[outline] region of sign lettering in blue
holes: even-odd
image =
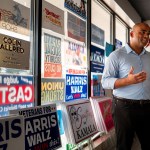
[[[102,73],[103,73],[104,67],[104,59],[105,61],[104,56],[104,50],[99,48],[92,45],[91,46],[91,72]]]
[[[78,99],[82,99],[80,98],[84,99],[87,98],[87,76],[85,75],[73,75],[67,74],[66,77],[66,101],[67,101]]]
[[[15,116],[11,115],[13,116],[4,117],[0,118],[0,150],[13,150],[11,149],[18,150],[23,150],[24,148],[24,123],[23,116],[13,115]],[[16,143],[18,144],[13,144]]]
[[[31,150],[39,149],[40,150],[48,150],[55,149],[59,146],[61,145],[60,142],[60,137],[58,128],[57,115],[56,113],[49,113],[51,114],[47,114],[30,118],[25,119],[26,128],[26,132],[25,140],[26,150],[32,149]]]
[[[56,104],[52,104],[50,105],[46,105],[29,108],[27,108],[19,110],[15,110],[11,111],[12,114],[17,113],[24,116],[25,124],[25,150],[54,150],[60,147],[61,147],[61,141],[59,131],[57,115],[56,108]]]
[[[28,76],[10,75],[0,75],[0,111],[0,116],[5,116],[9,115],[9,110],[12,110],[24,108],[31,107],[33,106],[34,98],[34,91],[33,80],[33,76]]]

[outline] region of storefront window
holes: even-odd
[[[31,23],[30,5],[31,1],[29,0],[1,0],[0,11],[0,116],[5,116],[9,114],[9,110],[22,108],[29,107],[33,106],[34,100],[33,76],[32,65],[32,60],[31,56],[32,52],[31,29],[30,25]]]
[[[91,56],[90,60],[91,76],[91,96],[103,96],[107,95],[107,96],[111,95],[111,92],[108,91],[103,89],[101,83],[101,79],[105,63],[106,59],[106,45],[111,45],[112,41],[112,14],[104,7],[98,2],[96,1],[92,1],[92,13],[91,18],[92,22],[91,27]]]
[[[91,8],[92,13],[91,20],[92,20],[92,24],[94,25],[101,30],[101,33],[104,33],[100,35],[104,35],[101,38],[100,36],[99,34],[99,38],[100,38],[102,39],[104,44],[100,44],[100,43],[96,46],[100,45],[98,46],[103,46],[103,47],[105,46],[105,42],[111,43],[112,41],[111,42],[112,37],[111,39],[112,31],[111,33],[112,29],[111,30],[112,26],[112,14],[105,8],[101,5],[100,4],[100,3],[96,1],[92,1],[92,10]],[[96,44],[95,42],[92,43]],[[97,32],[98,34],[98,31]]]
[[[115,37],[116,35],[115,43],[116,49],[125,45],[127,41],[128,36],[127,32],[128,34],[127,30],[128,31],[127,27],[117,18],[115,19],[116,23],[115,21],[116,25],[116,30],[115,28],[116,32]]]
[[[69,102],[77,100],[86,99],[88,98],[88,90],[87,59],[87,44],[86,33],[87,11],[87,2],[84,0],[79,1],[77,0],[70,1],[70,0],[61,1],[59,0],[42,0],[42,26],[41,63],[41,104],[43,105],[53,103],[57,103],[57,107],[59,122],[62,122],[61,111],[60,106],[62,102]],[[65,143],[68,144],[65,137],[63,127],[60,123],[60,131],[62,139],[63,146],[66,147]]]

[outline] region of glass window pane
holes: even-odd
[[[112,32],[111,34],[112,29],[111,31],[112,18],[112,14],[98,3],[99,2],[93,1],[92,2],[92,10],[91,8],[92,14],[92,18],[91,16],[92,24],[93,24],[99,28],[104,31],[104,41],[110,43],[111,43],[111,38]]]
[[[104,90],[102,87],[101,83],[101,79],[104,67],[104,63],[106,59],[105,54],[106,54],[105,50],[106,42],[109,44],[113,43],[112,42],[112,14],[104,7],[98,2],[96,1],[92,1],[92,7],[91,12],[92,10],[92,16],[91,21],[92,19],[91,32],[91,68],[91,96],[102,96],[106,95],[107,96],[111,96],[111,91],[109,90]],[[92,69],[95,68],[97,69]],[[97,59],[98,58],[100,59]]]
[[[74,1],[66,0],[65,1],[59,0],[42,0],[42,32],[41,68],[41,103],[42,105],[46,104],[55,103],[57,104],[57,110],[61,113],[61,103],[64,102],[72,101],[76,100],[87,99],[88,93],[87,94],[88,89],[87,74],[87,45],[86,40],[87,42],[86,36],[87,8],[87,0],[72,0]],[[63,148],[66,149],[67,140],[64,131],[63,127],[61,125],[60,129],[60,133],[62,138]],[[62,118],[60,115],[59,122],[62,122]]]
[[[32,46],[31,25],[31,16],[30,12],[31,8],[31,0],[1,0],[0,11],[0,86],[0,100],[1,98],[0,105],[0,116],[8,115],[8,111],[14,109],[18,109],[33,106],[34,100],[33,73],[32,68],[33,64],[31,55],[33,52]]]
[[[116,48],[120,48],[119,47],[120,44],[120,47],[125,45],[127,41],[127,27],[117,18],[115,19],[116,23],[115,21],[116,25],[116,30],[115,28],[116,32],[116,35],[115,33],[116,39],[115,38],[116,42],[117,43]]]

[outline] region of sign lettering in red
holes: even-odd
[[[33,102],[34,93],[33,90],[33,86],[31,85],[15,85],[11,86],[1,86],[0,89],[0,105],[11,104],[25,103],[29,102]]]

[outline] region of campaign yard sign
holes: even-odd
[[[61,51],[61,39],[51,35],[45,33],[44,36],[44,77],[54,77],[54,78],[58,77],[62,77],[62,65],[61,54],[62,56]]]
[[[34,91],[33,80],[33,76],[28,76],[10,75],[0,75],[0,116],[5,116],[9,115],[9,110],[19,109],[24,108],[31,107],[33,106],[34,98]]]
[[[104,30],[103,30],[97,26],[93,24],[91,26],[91,42],[93,42],[99,45],[104,46],[105,33]]]
[[[49,103],[51,102],[62,101],[64,100],[65,92],[65,79],[59,78],[55,79],[49,78],[42,78],[41,81],[41,100],[42,106],[44,103],[44,105]]]
[[[56,108],[56,104],[52,104],[50,105],[46,105],[29,108],[26,108],[21,110],[11,111],[11,113],[18,113],[19,115],[23,115],[25,119],[25,150],[54,150],[60,147],[61,147],[61,141],[59,131],[57,115]]]
[[[104,67],[104,63],[105,59],[104,54],[104,49],[102,49],[93,45],[91,45],[91,55],[90,62],[91,68],[91,72],[102,73],[103,73]]]
[[[67,23],[67,27],[68,37],[72,38],[81,42],[84,42],[85,44],[86,40],[86,22],[72,14],[68,12],[67,15],[68,13]]]
[[[68,101],[78,99],[86,99],[87,97],[87,75],[80,75],[66,74],[66,96],[65,100]]]
[[[100,98],[102,99],[98,101],[99,109],[101,113],[102,117],[106,127],[108,133],[114,126],[114,124],[112,116],[112,111],[111,113],[112,107],[112,99],[108,97],[103,97],[105,98]]]
[[[105,91],[102,86],[101,81],[102,75],[95,74],[91,73],[91,96],[105,96]]]
[[[14,116],[4,117],[0,118],[0,150],[24,150],[25,145],[24,140],[24,121],[23,116],[22,116],[12,115]]]
[[[64,5],[65,7],[74,13],[85,19],[86,19],[87,11],[87,0],[65,0]]]
[[[78,103],[75,103],[77,102],[70,104],[72,103],[66,104],[66,110],[67,108],[68,117],[66,117],[70,119],[71,129],[73,133],[74,139],[75,144],[76,144],[91,137],[98,132],[94,116],[92,109],[91,104],[88,100],[83,100]]]
[[[64,11],[53,5],[48,2],[44,1],[42,1],[42,27],[46,29],[51,30],[60,34],[63,34],[64,36]]]
[[[85,68],[87,67],[87,51],[84,45],[81,45],[77,43],[71,41],[65,40],[65,65],[71,68],[77,68],[77,66],[79,66]]]

